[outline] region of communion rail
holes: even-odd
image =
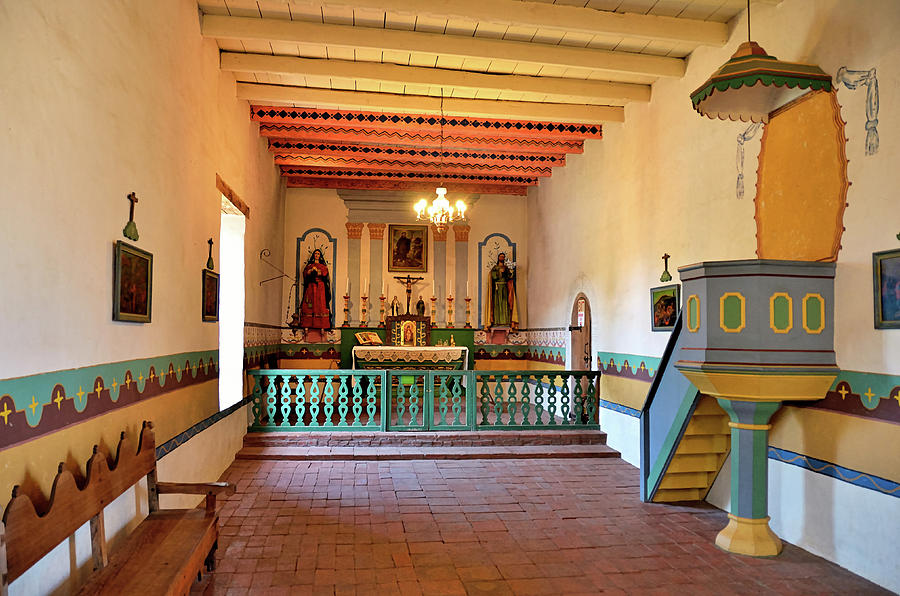
[[[598,428],[598,390],[599,371],[441,371],[419,370],[314,370],[262,369],[248,371],[253,383],[252,422],[249,431],[383,431],[460,430],[587,429]]]

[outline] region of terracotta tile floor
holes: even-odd
[[[225,476],[237,485],[237,493],[221,507],[218,568],[194,588],[210,594],[428,594],[678,594],[871,594],[887,592],[851,573],[789,544],[778,559],[757,559],[726,554],[713,545],[714,536],[727,520],[724,513],[708,506],[691,507],[644,504],[639,502],[637,470],[619,459],[511,460],[333,462],[291,462],[235,461]]]

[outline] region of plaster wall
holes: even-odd
[[[234,76],[219,72],[217,44],[201,37],[196,3],[189,0],[154,2],[93,0],[77,3],[18,2],[0,4],[0,37],[5,40],[0,67],[5,82],[0,97],[6,137],[0,147],[0,233],[5,249],[0,256],[0,338],[0,379],[178,353],[217,349],[218,325],[200,322],[200,273],[207,260],[207,238],[218,240],[221,207],[217,173],[251,209],[245,238],[246,320],[279,323],[281,295],[256,283],[264,273],[257,256],[262,248],[271,248],[273,261],[282,264],[283,187],[267,148],[248,116],[248,103],[235,99]],[[94,443],[113,447],[121,429],[134,433],[143,418],[155,421],[158,444],[217,411],[217,382],[206,382],[149,399],[8,449],[0,455],[0,490],[19,483],[38,499],[47,496],[58,461],[82,468]],[[128,192],[138,195],[135,218],[141,239],[135,245],[154,254],[151,324],[112,322],[112,249],[128,218]],[[201,433],[164,459],[159,472],[167,481],[217,478],[230,461],[247,425],[237,413]],[[66,592],[74,587],[91,540],[84,530],[11,585],[12,594]],[[108,533],[115,535],[136,523],[142,514],[136,504],[140,484],[106,508]]]

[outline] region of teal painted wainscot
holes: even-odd
[[[185,353],[90,366],[81,368],[44,373],[0,381],[0,450],[90,419],[120,408],[188,386],[205,382],[218,377],[218,351],[212,350]]]
[[[538,362],[563,366],[565,365],[566,352],[565,348],[546,346],[512,345],[505,345],[486,344],[475,346],[474,360],[516,360]]]

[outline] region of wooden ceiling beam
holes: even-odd
[[[553,173],[550,166],[543,167],[523,165],[493,164],[484,163],[472,164],[461,163],[452,161],[439,163],[418,161],[370,159],[274,154],[275,165],[283,166],[313,168],[323,168],[330,167],[346,169],[372,170],[382,172],[406,172],[432,174],[436,176],[469,175],[506,175],[536,177],[549,177]]]
[[[299,99],[301,95],[310,101],[304,103],[333,105],[337,102],[346,101],[351,104],[362,101],[359,96],[378,96],[388,98],[401,98],[399,102],[377,110],[343,109],[332,109],[325,107],[304,107],[251,105],[251,119],[260,123],[290,125],[363,127],[368,129],[434,135],[459,135],[476,137],[573,139],[602,138],[602,126],[594,120],[583,122],[577,119],[556,116],[578,116],[586,113],[554,108],[583,107],[589,110],[622,109],[581,106],[565,106],[558,104],[533,104],[525,102],[507,102],[484,100],[465,100],[472,110],[456,116],[457,109],[441,117],[439,113],[410,109],[396,110],[392,107],[413,108],[417,106],[408,104],[403,100],[416,99],[435,100],[424,105],[430,108],[436,106],[440,112],[440,101],[433,98],[416,98],[379,93],[281,88],[270,85],[255,85],[255,87],[273,87],[287,90],[284,96]],[[247,84],[238,83],[238,98],[248,99],[242,91]],[[501,117],[481,116],[478,111],[497,112]],[[510,104],[527,104],[527,108]],[[528,117],[528,113],[545,118]],[[482,107],[481,104],[496,104]]]
[[[400,181],[408,181],[427,182],[436,186],[442,183],[508,184],[537,185],[539,178],[533,175],[499,174],[470,174],[463,172],[444,173],[424,172],[369,170],[358,168],[284,166],[281,173],[286,176],[320,177]]]
[[[394,181],[295,176],[287,176],[287,186],[291,188],[316,188],[358,190],[413,191],[420,191],[433,193],[436,183],[427,181]],[[528,186],[519,184],[458,183],[452,185],[451,192],[482,194],[495,194],[521,196],[527,196]]]
[[[367,145],[333,142],[309,142],[280,139],[270,139],[269,148],[273,153],[284,155],[322,156],[354,159],[388,159],[425,162],[429,163],[452,162],[463,164],[500,165],[524,165],[542,167],[565,166],[565,153],[535,153],[502,151],[494,149],[488,150],[478,150],[429,147],[405,147],[385,145]]]
[[[538,153],[583,153],[583,144],[582,140],[521,138],[475,137],[456,134],[445,134],[442,139],[439,134],[376,130],[358,126],[298,125],[260,123],[259,134],[267,138],[309,143],[360,143],[378,146],[399,146],[413,148],[443,148],[447,150],[478,150]]]
[[[210,15],[203,15],[201,31],[204,36],[218,39],[245,40],[326,45],[337,47],[406,52],[426,52],[444,56],[466,59],[498,60],[528,65],[595,70],[603,72],[656,77],[683,77],[685,70],[685,61],[679,58],[546,44],[400,30],[272,19]]]
[[[651,85],[553,77],[541,77],[504,74],[489,74],[457,70],[397,65],[393,64],[241,53],[221,52],[220,69],[234,72],[275,74],[282,76],[341,78],[356,81],[435,87],[476,92],[502,93],[506,92],[540,94],[545,102],[566,103],[578,102],[599,105],[620,105],[632,101],[650,101]]]
[[[641,14],[613,12],[584,7],[540,2],[509,0],[492,0],[488,2],[481,0],[289,0],[292,6],[315,9],[332,8],[368,9],[424,17],[459,19],[518,27],[539,28],[591,35],[617,36],[689,44],[723,46],[728,40],[728,24],[700,20]]]

